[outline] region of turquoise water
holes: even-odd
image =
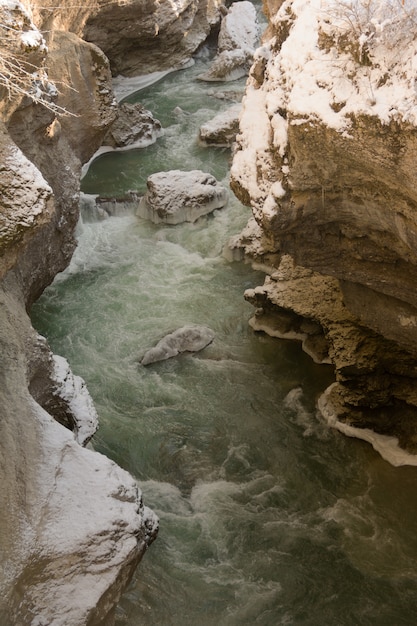
[[[250,215],[231,195],[229,206],[197,222],[172,227],[156,226],[130,215],[79,225],[79,246],[69,269],[58,277],[33,309],[33,324],[48,338],[54,351],[67,357],[75,373],[84,377],[98,409],[101,426],[93,442],[95,447],[136,476],[147,504],[161,517],[160,535],[144,558],[117,609],[116,626],[263,625],[414,625],[417,597],[416,469],[391,467],[365,443],[343,437],[322,423],[315,410],[316,397],[332,380],[331,368],[314,365],[296,344],[254,333],[247,323],[254,310],[243,300],[244,289],[263,283],[263,276],[243,263],[228,263],[221,252],[229,237],[241,230]],[[201,57],[193,68],[173,74],[137,96],[162,122],[166,133],[153,147],[103,156],[94,163],[83,183],[84,192],[111,195],[144,188],[147,174],[160,170],[201,168],[227,183],[230,152],[199,147],[196,139],[199,125],[231,103],[213,96],[212,90],[224,91],[225,85],[208,85],[195,81],[207,61]],[[165,334],[187,323],[206,324],[217,333],[214,342],[202,352],[143,367],[139,362],[142,354]],[[226,87],[241,90],[242,83]],[[179,106],[185,113],[172,113]]]

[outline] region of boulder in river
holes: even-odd
[[[129,146],[144,147],[155,142],[158,137],[162,134],[161,124],[141,103],[132,103],[124,102],[118,106],[117,118],[113,123],[103,141],[103,145],[118,148]]]
[[[236,103],[223,112],[218,113],[215,117],[208,121],[200,127],[199,136],[200,142],[204,145],[213,145],[219,147],[231,147],[234,142],[239,131],[239,118],[242,107],[241,103]]]
[[[185,171],[172,170],[171,171],[155,173],[147,178],[147,193],[140,199],[137,215],[156,223],[178,224],[187,221],[192,223],[200,217],[225,206],[228,199],[228,190],[211,175],[200,170]]]
[[[194,325],[186,325],[167,335],[162,339],[152,348],[147,351],[141,360],[141,365],[146,365],[168,359],[184,352],[196,352],[203,349],[213,341],[215,334],[210,328],[204,326]]]

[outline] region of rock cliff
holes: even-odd
[[[417,358],[417,303],[416,299],[417,229],[416,195],[417,105],[414,70],[417,57],[416,34],[416,11],[412,2],[394,4],[387,2],[335,2],[287,0],[265,0],[264,6],[269,22],[262,48],[258,49],[247,87],[232,174],[232,189],[245,204],[251,204],[256,223],[242,235],[239,245],[270,273],[264,285],[246,295],[258,309],[252,326],[285,336],[310,337],[310,343],[320,337],[317,360],[323,359],[325,345],[328,359],[335,365],[336,383],[321,401],[322,412],[353,427],[370,428],[383,435],[395,435],[407,450],[417,452],[417,396],[415,390]]]
[[[110,624],[114,606],[134,569],[157,532],[157,518],[143,503],[135,480],[108,459],[84,447],[97,427],[94,407],[82,380],[71,372],[65,360],[52,354],[46,341],[33,330],[27,313],[32,303],[68,263],[75,247],[74,231],[79,215],[79,181],[82,164],[96,151],[119,112],[113,95],[110,62],[96,43],[104,46],[115,72],[149,72],[162,65],[168,67],[186,60],[220,19],[220,0],[163,2],[86,0],[81,7],[67,0],[61,2],[0,0],[0,116],[0,178],[2,194],[0,209],[0,340],[2,356],[0,368],[0,461],[2,476],[0,539],[2,566],[0,577],[0,623],[5,626],[31,624],[76,625]]]

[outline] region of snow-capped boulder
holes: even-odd
[[[187,221],[192,223],[200,217],[225,206],[228,199],[228,190],[211,175],[198,170],[187,171],[171,170],[171,171],[155,173],[147,178],[147,193],[140,199],[137,215],[156,223],[178,224]]]
[[[200,80],[213,81],[232,81],[247,75],[253,60],[253,56],[258,42],[259,30],[255,8],[251,2],[245,0],[232,4],[227,14],[223,17],[219,34],[217,54],[210,67],[207,71],[199,76]]]
[[[233,143],[239,130],[239,117],[242,106],[240,103],[231,106],[225,111],[220,113],[200,127],[199,136],[201,143],[208,145],[214,145],[220,147],[230,147]]]
[[[196,352],[201,350],[211,343],[215,336],[214,332],[208,327],[195,325],[186,325],[167,335],[157,343],[157,345],[147,351],[141,360],[141,365],[146,365],[168,359],[174,357],[183,352]]]

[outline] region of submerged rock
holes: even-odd
[[[167,335],[158,342],[156,346],[147,351],[141,360],[141,365],[146,365],[171,358],[183,352],[196,352],[201,350],[211,343],[215,336],[214,332],[209,328],[204,326],[190,325],[186,325]]]
[[[199,76],[199,80],[214,81],[229,81],[238,79],[248,74],[257,44],[259,32],[255,8],[251,2],[245,1],[233,3],[228,12],[222,19],[218,42],[217,55],[208,71]]]
[[[228,199],[228,193],[225,187],[218,182],[212,175],[205,173],[200,170],[193,170],[188,172],[177,170],[155,173],[147,178],[147,191],[144,197],[140,199],[137,215],[156,223],[178,224],[187,221],[192,223],[200,217],[225,206]]]

